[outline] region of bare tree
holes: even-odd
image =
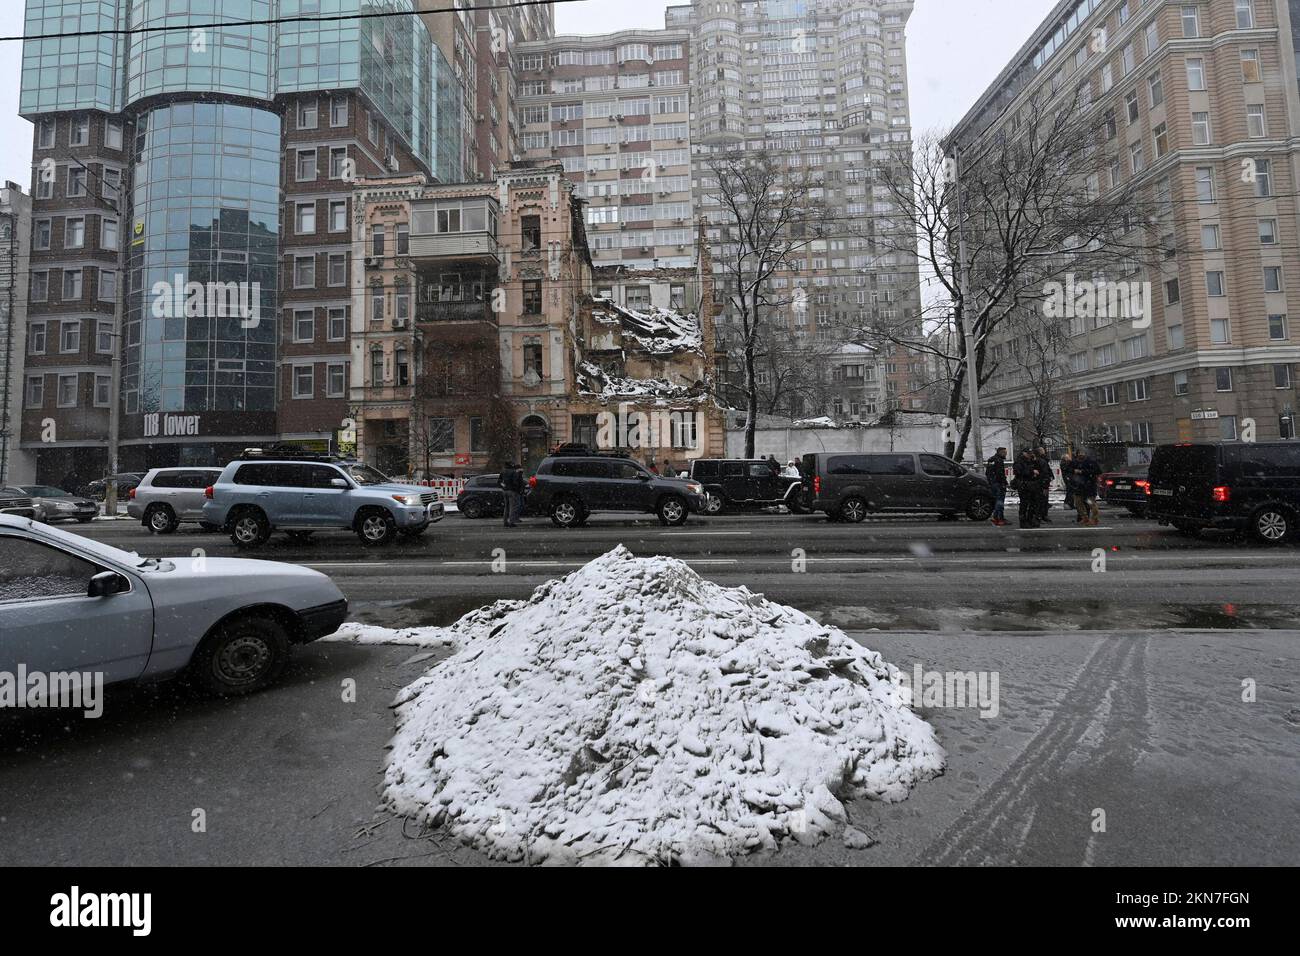
[[[1101,195],[1101,184],[1114,157],[1109,130],[1113,117],[1096,113],[1080,97],[1057,99],[1046,89],[1031,95],[1007,122],[958,145],[947,135],[928,135],[881,167],[878,179],[896,210],[871,237],[877,255],[894,257],[920,253],[922,315],[858,330],[859,340],[872,344],[894,342],[906,345],[950,373],[945,415],[961,425],[959,438],[946,444],[947,455],[962,457],[972,425],[966,399],[966,330],[973,332],[977,385],[985,386],[999,366],[988,350],[992,335],[1031,304],[1042,310],[1053,286],[1073,276],[1090,277],[1109,270],[1127,270],[1156,257],[1155,205],[1126,184]],[[959,184],[968,263],[968,286],[962,287],[958,251]],[[1043,345],[1057,348],[1064,342],[1064,334],[1043,338]],[[942,333],[917,337],[917,326]],[[1044,353],[1040,365],[1050,367],[1055,359]]]
[[[772,280],[776,276],[793,272],[797,257],[819,234],[822,203],[811,196],[812,182],[806,175],[790,173],[779,158],[765,151],[727,151],[709,157],[705,186],[721,207],[714,219],[722,238],[714,260],[723,266],[719,284],[734,312],[735,346],[740,358],[742,377],[740,390],[746,406],[745,456],[753,457],[761,392],[756,376],[765,342],[774,343],[792,335],[788,326],[788,309],[803,307],[807,297],[797,288],[778,290]]]

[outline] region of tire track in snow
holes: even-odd
[[[1100,639],[1043,727],[982,794],[979,801],[922,850],[913,862],[932,865],[1046,863],[1079,865],[1090,859],[1091,811],[1095,806],[1107,807],[1095,784],[1098,779],[1113,788],[1116,780],[1131,775],[1140,748],[1128,740],[1136,733],[1146,738],[1145,637],[1109,636]],[[1070,769],[1071,758],[1083,747],[1094,752],[1084,755],[1084,767]],[[1099,713],[1099,706],[1110,696],[1111,704]]]

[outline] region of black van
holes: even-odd
[[[936,513],[947,516],[963,514],[975,521],[988,521],[993,509],[993,493],[986,478],[941,455],[915,452],[890,452],[886,453],[816,453],[803,455],[801,468],[806,498],[814,511],[823,511],[832,519],[860,522],[871,512],[894,513]]]
[[[1248,443],[1190,443],[1158,446],[1149,468],[1150,496],[1147,515],[1190,534],[1204,527],[1247,530],[1262,543],[1278,544],[1295,535],[1300,524],[1300,441]]]

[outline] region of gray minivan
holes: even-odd
[[[825,512],[832,520],[861,522],[871,513],[933,513],[954,517],[962,513],[975,522],[988,520],[993,510],[993,493],[986,478],[941,455],[920,452],[832,453],[804,454],[801,466],[805,495],[813,511]]]
[[[221,473],[222,468],[200,467],[172,467],[151,469],[134,489],[128,492],[127,511],[129,516],[138,520],[154,534],[169,534],[175,531],[182,522],[201,522],[208,531],[220,530],[218,526],[203,522],[202,508],[206,502],[205,489],[216,482]]]

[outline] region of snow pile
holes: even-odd
[[[597,365],[590,362],[581,362],[577,369],[579,393],[599,396],[606,399],[637,398],[651,398],[678,401],[702,401],[708,396],[702,386],[676,385],[665,379],[636,379],[610,375]]]
[[[664,355],[682,351],[702,352],[703,336],[700,322],[697,315],[652,307],[647,312],[618,306],[612,299],[596,296],[592,315],[593,319],[607,325],[618,324],[624,336],[633,339],[639,348],[655,355]]]
[[[813,843],[847,823],[841,800],[863,795],[891,801],[904,799],[915,782],[942,771],[944,756],[929,725],[900,704],[898,670],[839,631],[742,588],[725,588],[701,578],[680,560],[636,557],[620,546],[575,572],[539,587],[528,602],[503,602],[475,612],[448,628],[463,648],[400,692],[395,703],[398,726],[386,767],[385,803],[395,811],[450,830],[496,857],[533,862],[663,863],[713,861],[778,846],[785,839]]]

